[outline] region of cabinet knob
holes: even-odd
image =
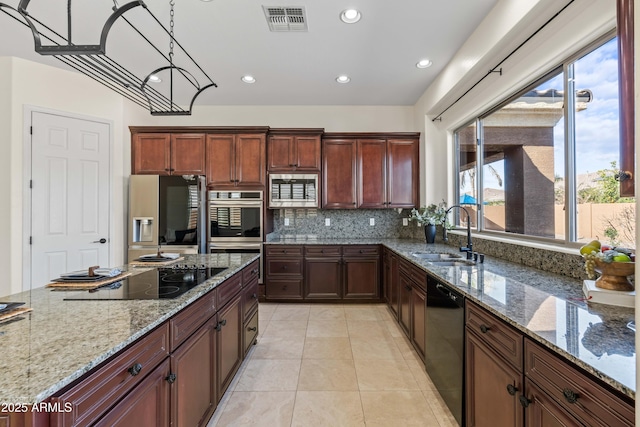
[[[132,377],[138,375],[141,371],[143,367],[142,364],[138,363],[136,363],[128,369],[128,371]]]
[[[222,327],[226,325],[227,322],[226,319],[221,320],[223,321],[218,322],[218,323],[215,328],[217,331],[221,331]]]
[[[173,384],[176,380],[176,375],[174,373],[170,373],[165,379],[169,384]]]
[[[363,252],[363,250],[359,250],[359,253],[362,254]]]
[[[257,327],[250,327],[246,330],[251,331],[257,331]]]
[[[283,270],[287,270],[288,266],[284,265],[282,267]]]
[[[252,272],[253,274],[257,274],[259,271],[259,269],[257,268],[253,269]]]
[[[322,253],[324,253],[324,250],[322,249],[319,251]]]
[[[490,328],[483,324],[481,326],[480,324],[480,329],[482,333],[487,333],[490,329]]]
[[[578,398],[578,394],[573,391],[573,390],[566,388],[564,389],[563,390],[563,395],[568,403],[573,404],[577,403]]]
[[[252,296],[253,299],[257,299],[257,294],[255,293],[253,293]]]
[[[407,285],[405,287],[406,290],[411,291],[412,289],[412,287]]]
[[[518,388],[511,384],[508,384],[506,388],[507,388],[508,393],[513,396],[514,395],[515,395],[518,390]]]
[[[286,291],[288,287],[288,285],[283,285],[282,289],[284,290],[282,291]]]
[[[524,408],[527,408],[531,402],[526,396],[522,395],[519,397],[519,401]]]

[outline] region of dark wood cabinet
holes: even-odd
[[[132,174],[182,175],[187,174],[201,175],[205,173],[205,135],[192,133],[133,133],[132,138]]]
[[[230,301],[218,312],[217,331],[217,387],[217,392],[218,400],[221,398],[231,382],[243,359],[244,353],[244,347],[242,341],[242,337],[243,323],[241,305],[241,295],[239,294]]]
[[[131,392],[104,415],[94,426],[101,427],[113,427],[117,426],[128,427],[132,426],[149,427],[168,427],[170,423],[170,385],[167,379],[170,373],[170,364],[168,358],[140,382]]]
[[[265,299],[270,300],[303,300],[303,247],[300,245],[265,245]]]
[[[258,315],[259,259],[243,269],[242,302],[243,324],[242,336],[243,350],[243,358],[248,352],[251,345],[257,343],[259,320]]]
[[[216,406],[218,400],[216,396],[216,333],[217,317],[213,316],[171,355],[171,373],[174,379],[171,388],[171,425],[178,426],[199,426],[206,425]]]
[[[399,320],[399,303],[400,299],[399,268],[399,260],[398,255],[390,251],[389,259],[390,265],[389,273],[388,294],[389,301],[388,304],[395,318]]]
[[[326,209],[376,208],[409,208],[417,206],[419,201],[419,134],[412,134],[403,136],[396,134],[342,134],[326,133],[322,139],[323,161],[323,180],[322,185],[323,201],[322,206]]]
[[[400,268],[399,274],[398,311],[398,318],[400,326],[408,337],[410,337],[411,331],[411,304],[413,284],[408,272]]]
[[[425,333],[426,317],[426,290],[415,282],[412,287],[411,302],[411,332],[410,339],[414,347],[421,357],[424,359],[425,353],[426,337]]]
[[[356,159],[356,141],[347,139],[330,139],[322,141],[322,158],[323,162],[322,181],[322,207],[325,209],[353,209],[357,207],[357,190],[356,186],[357,182]]]
[[[343,246],[343,257],[342,259],[344,268],[343,273],[343,298],[346,300],[351,299],[380,300],[380,248],[376,245],[368,245],[366,246]]]
[[[338,246],[305,246],[304,269],[304,298],[309,299],[338,300],[342,298],[342,267],[341,248]]]
[[[267,145],[267,157],[268,163],[267,168],[269,172],[320,172],[321,164],[321,135],[324,129],[270,129]]]
[[[263,189],[266,179],[266,163],[265,134],[208,134],[206,141],[206,167],[207,185],[215,189],[232,189],[238,187],[256,189]]]
[[[525,378],[525,388],[527,391],[527,407],[525,411],[525,425],[532,427],[571,427],[580,425],[576,419],[562,409],[558,404],[531,381]]]

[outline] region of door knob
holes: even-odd
[[[91,242],[94,243],[98,243],[103,244],[107,242],[107,239],[105,238],[101,238],[101,239]]]

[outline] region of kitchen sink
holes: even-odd
[[[461,259],[456,259],[452,260],[436,260],[428,261],[431,263],[437,266],[472,266],[476,264],[475,262],[471,260]]]
[[[462,257],[456,254],[446,253],[439,253],[417,252],[410,254],[414,257],[428,261],[432,262],[443,261],[447,261],[459,259]]]

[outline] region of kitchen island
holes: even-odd
[[[459,254],[455,247],[442,244],[426,244],[422,241],[406,239],[331,239],[296,237],[288,238],[274,237],[266,245],[294,245],[306,247],[334,245],[380,245],[393,251],[409,262],[463,293],[465,297],[520,331],[527,337],[596,377],[627,398],[635,400],[635,376],[636,366],[634,309],[600,304],[587,303],[584,298],[581,281],[494,258],[486,257],[484,263],[466,266],[439,266],[411,254],[420,252],[449,253]]]
[[[208,268],[223,267],[227,269],[174,299],[129,300],[113,301],[69,301],[64,298],[82,291],[67,292],[41,288],[3,298],[4,301],[21,301],[34,310],[18,320],[0,323],[0,346],[4,349],[0,364],[3,374],[0,380],[0,399],[5,411],[11,409],[10,405],[19,412],[35,403],[42,402],[71,384],[162,325],[195,303],[211,295],[213,290],[242,276],[248,266],[253,265],[252,269],[257,287],[257,254],[220,254],[216,255],[186,255],[181,264],[203,266]],[[139,274],[150,268],[133,268],[124,266],[121,270]],[[242,282],[238,279],[238,289]]]

